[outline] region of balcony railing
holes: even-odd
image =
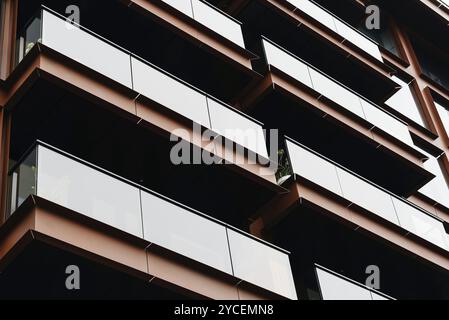
[[[332,13],[312,1],[306,0],[286,0],[291,4],[326,27],[339,35],[351,43],[377,60],[383,62],[382,56],[379,49],[379,46],[369,38]]]
[[[409,147],[416,150],[407,125],[399,119],[365,99],[347,87],[323,73],[309,64],[278,46],[267,39],[262,40],[266,58],[268,64],[293,78],[309,88],[315,91],[321,96],[325,97],[360,118],[372,124],[372,130],[376,127],[386,133],[395,138],[400,142],[404,143]]]
[[[14,214],[15,210],[31,195],[35,195],[130,234],[221,271],[290,299],[297,299],[289,258],[289,253],[217,220],[185,206],[154,192],[108,172],[39,141],[10,171],[10,213]]]
[[[396,93],[385,102],[386,105],[399,112],[415,122],[425,128],[426,126],[418,106],[412,92],[409,84],[403,81],[395,76],[393,76],[392,79],[394,81],[402,88],[396,92]]]
[[[440,0],[440,3],[447,8],[449,8],[449,0]]]
[[[383,300],[394,300],[394,299],[378,291],[354,281],[319,265],[316,265],[316,273],[319,284],[321,295],[323,300],[376,300],[374,301]]]
[[[240,22],[206,2],[201,0],[161,0],[164,2],[193,19],[212,30],[234,43],[243,48],[245,48],[243,36]]]
[[[439,163],[441,159],[435,157],[423,151],[423,153],[427,155],[429,159],[424,164],[424,168],[436,176],[433,179],[420,189],[419,192],[430,199],[449,209],[449,186],[444,175],[443,171],[443,167]]]
[[[63,17],[43,7],[37,16],[30,21],[19,35],[18,40],[17,62],[20,62],[36,43],[40,43],[117,82],[143,96],[199,124],[228,139],[240,144],[247,149],[268,160],[268,153],[264,134],[261,123],[255,120],[181,80],[86,29],[80,26],[71,24]]]
[[[391,223],[398,226],[415,235],[449,252],[449,247],[448,236],[445,230],[442,220],[407,201],[395,195],[352,172],[306,147],[292,140],[288,139],[286,143],[293,172],[297,175],[337,195]]]

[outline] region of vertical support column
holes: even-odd
[[[12,70],[14,62],[14,53],[18,6],[18,0],[2,0],[2,13],[0,41],[0,86],[2,86],[3,85],[2,81],[6,79]],[[0,225],[4,222],[7,196],[7,170],[9,155],[10,133],[10,117],[4,107],[3,93],[4,95],[6,88],[0,87]]]
[[[5,80],[10,73],[13,67],[14,63],[14,57],[15,39],[17,23],[18,0],[3,0],[3,11],[2,13],[3,17],[1,29],[2,31],[0,35],[0,49],[1,53],[0,70],[0,79]]]
[[[7,112],[3,106],[1,106],[0,113],[0,225],[4,223],[7,199],[7,183],[8,167],[10,132],[10,118]]]
[[[394,18],[389,14],[388,13],[387,19],[387,23],[389,28],[390,28],[393,38],[393,40],[395,44],[399,54],[399,56],[403,62],[408,62],[408,57],[403,44],[401,40],[401,33]]]
[[[427,121],[430,130],[437,134],[439,138],[434,141],[434,144],[445,152],[443,165],[446,170],[445,174],[449,177],[449,161],[447,161],[449,154],[448,140],[447,142],[445,129],[441,121],[432,96],[427,81],[421,77],[423,72],[413,47],[409,38],[404,30],[396,26],[395,28],[398,36],[399,45],[403,48],[405,54],[405,58],[409,61],[410,65],[407,71],[414,76],[414,91],[420,103]],[[442,94],[447,98],[449,98],[446,94]]]
[[[447,152],[447,148],[445,148],[445,144],[442,138],[444,136],[444,129],[440,124],[438,113],[436,109],[431,95],[428,89],[428,84],[421,76],[423,73],[421,67],[410,40],[404,30],[400,28],[397,28],[398,39],[410,64],[408,71],[415,77],[414,91],[420,103],[427,121],[430,130],[437,134],[440,138],[435,141],[437,146],[443,149]]]

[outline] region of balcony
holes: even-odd
[[[192,300],[192,294],[177,291],[176,290],[149,280],[145,281],[115,268],[108,263],[95,262],[91,257],[86,257],[65,248],[58,247],[58,245],[47,243],[43,240],[34,239],[24,248],[19,253],[6,267],[2,266],[2,272],[0,276],[0,298],[5,301],[13,299],[22,300],[126,300]],[[70,265],[77,265],[82,271],[82,290],[72,291],[66,289],[63,282],[61,286],[61,278],[57,276]],[[29,269],[28,273],[23,270]],[[33,231],[35,236],[38,234]]]
[[[393,70],[383,62],[378,45],[370,39],[348,24],[313,2],[305,0],[293,1],[269,1],[253,0],[241,9],[237,17],[244,22],[247,47],[259,56],[263,56],[263,49],[260,45],[260,37],[266,37],[271,39],[299,57],[323,70],[327,70],[332,76],[369,99],[381,103],[396,91],[396,84],[389,78]],[[257,61],[253,61],[253,69],[261,73],[263,69],[258,66]],[[307,42],[310,46],[304,46]]]
[[[275,198],[255,214],[252,232],[268,235],[273,243],[291,252],[290,259],[294,278],[302,280],[296,282],[298,296],[302,299],[321,299],[320,286],[316,279],[315,264],[324,265],[328,268],[339,272],[360,283],[365,283],[367,277],[366,268],[371,265],[379,266],[381,273],[382,292],[398,299],[420,299],[431,296],[435,299],[447,299],[447,283],[449,266],[448,239],[445,222],[434,215],[391,193],[291,139],[287,139],[286,144],[292,176],[282,184],[291,191],[284,196]],[[410,277],[417,280],[410,282]]]
[[[400,198],[393,194],[373,184],[369,181],[353,173],[337,164],[306,148],[288,139],[287,145],[293,172],[299,177],[303,178],[341,198],[345,199],[350,202],[349,206],[355,205],[371,213],[380,218],[384,221],[403,229],[405,234],[412,234],[446,251],[449,251],[449,238],[444,226],[443,221],[430,213],[423,210],[404,199]]]
[[[251,60],[255,55],[227,38],[233,39],[237,42],[241,42],[241,24],[210,6],[198,1],[196,14],[202,21],[196,21],[162,1],[131,1],[117,0],[109,1],[107,5],[108,15],[104,15],[105,5],[99,2],[78,1],[74,3],[67,0],[31,0],[19,3],[17,28],[19,32],[25,29],[32,16],[43,6],[53,12],[57,12],[65,21],[66,17],[65,11],[67,6],[76,4],[82,13],[80,23],[83,27],[123,48],[193,85],[228,103],[232,103],[258,75],[251,68]],[[217,30],[212,30],[208,26]]]
[[[448,8],[449,8],[449,1],[447,0],[440,0],[441,3]]]
[[[227,105],[222,102],[153,65],[82,27],[70,24],[65,19],[49,9],[43,8],[37,17],[33,18],[21,34],[18,41],[17,61],[21,62],[37,43],[67,57],[113,82],[132,92],[138,101],[149,100],[161,106],[186,119],[190,120],[227,138],[238,140],[246,149],[267,159],[268,155],[262,124]],[[241,132],[254,131],[253,140],[231,134],[237,130]],[[88,46],[89,50],[85,50]]]
[[[316,267],[316,273],[320,287],[320,292],[323,300],[372,300],[377,301],[394,300],[394,299],[376,290],[370,288],[354,281],[330,270],[318,265]]]
[[[431,4],[437,7],[437,8],[442,10],[446,13],[448,13],[449,11],[449,1],[447,0],[425,0],[427,1],[419,0],[422,2],[426,5],[428,5],[428,3],[433,3]]]
[[[424,195],[426,198],[430,199],[430,203],[434,206],[442,206],[446,208],[446,210],[449,209],[449,185],[446,180],[444,173],[444,168],[442,164],[440,164],[444,155],[440,155],[439,157],[435,157],[429,153],[429,160],[424,164],[427,170],[435,175],[435,178],[433,179],[418,191],[418,194]]]
[[[286,0],[290,3],[317,21],[330,30],[336,33],[347,41],[372,57],[382,62],[383,62],[381,53],[377,44],[341,19],[312,1],[306,0]]]
[[[300,82],[316,92],[319,97],[327,98],[345,109],[356,116],[372,124],[372,129],[378,128],[413,149],[415,149],[412,139],[406,124],[384,110],[365,99],[350,89],[298,58],[284,51],[272,43],[264,39],[263,44],[268,64],[276,68]]]
[[[290,261],[299,298],[315,300],[322,299],[320,287],[315,270],[317,264],[338,272],[359,283],[364,283],[372,272],[367,274],[367,267],[373,265],[379,267],[381,274],[381,288],[382,292],[399,300],[422,299],[429,297],[433,299],[448,299],[449,255],[447,251],[399,227],[359,206],[300,175],[296,175],[296,179],[290,179],[283,185],[289,189],[290,193],[271,202],[257,213],[253,230],[269,236],[271,242],[291,252]],[[304,172],[313,170],[325,180],[328,175],[336,175],[336,170],[325,170],[317,159],[313,159],[315,167],[307,165],[303,162]],[[377,193],[370,198],[378,200]],[[410,215],[410,220],[416,219]],[[321,174],[319,170],[326,171]]]
[[[219,34],[223,37],[243,48],[245,48],[243,36],[241,27],[241,23],[225,13],[212,6],[207,2],[200,0],[161,0],[179,11],[205,26]]]
[[[255,238],[215,219],[187,207],[141,186],[137,185],[43,143],[38,142],[10,171],[10,212],[12,216],[30,195],[37,196],[125,233],[198,262],[242,281],[270,291],[285,298],[296,299],[296,295],[287,252]]]
[[[402,196],[408,196],[420,188],[433,177],[431,173],[424,169],[422,164],[426,157],[414,144],[407,124],[379,106],[359,95],[349,88],[267,39],[263,39],[262,43],[268,68],[264,81],[258,87],[255,94],[247,98],[245,102],[251,114],[265,123],[267,128],[279,128],[287,135],[314,149],[389,190]],[[381,168],[377,168],[369,164],[379,162],[385,165]],[[354,150],[358,151],[355,155]]]
[[[393,75],[392,79],[402,88],[384,103],[385,105],[390,108],[391,111],[396,113],[399,116],[403,116],[405,121],[408,123],[412,122],[419,125],[423,129],[427,132],[429,132],[428,129],[423,112],[417,102],[417,100],[414,96],[412,92],[411,84],[404,81]]]

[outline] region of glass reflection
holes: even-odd
[[[140,93],[163,106],[168,108],[206,127],[210,126],[206,96],[165,74],[164,73],[133,57],[132,60],[133,78],[134,90]]]
[[[269,64],[277,68],[281,71],[291,76],[297,80],[311,88],[313,88],[312,83],[309,72],[309,67],[304,63],[267,41],[263,39],[263,44],[267,60]]]
[[[209,110],[212,130],[225,137],[268,159],[268,153],[263,129],[259,124],[228,108],[213,99],[207,98]]]
[[[129,233],[142,238],[142,228],[140,204],[140,197],[138,188],[134,187],[106,174],[66,157],[43,146],[38,146],[38,176],[37,195],[55,203]]]
[[[142,210],[144,230],[144,239],[195,260],[232,275],[232,270],[225,227],[188,211],[179,206],[162,199],[146,192],[142,191]]]
[[[245,47],[244,42],[243,36],[240,24],[233,20],[228,17],[206,3],[200,0],[192,0],[192,5],[194,17],[195,20],[203,24],[234,43],[243,48]]]
[[[299,175],[314,183],[327,189],[339,195],[343,196],[343,195],[338,178],[335,165],[334,165],[312,153],[296,145],[289,141],[285,141],[289,151],[291,163],[294,173]]]
[[[130,59],[130,55],[124,52],[104,41],[99,40],[96,36],[92,35],[78,27],[70,24],[64,20],[47,11],[43,10],[43,20],[42,24],[43,28],[42,38],[43,44],[76,61],[104,75],[109,78],[132,89]]]
[[[316,267],[316,272],[321,293],[323,300],[391,300],[393,299],[383,295],[379,292],[352,281],[340,275],[320,267]]]
[[[397,199],[393,199],[401,227],[422,238],[444,249],[449,251],[449,246],[447,242],[447,235],[442,222],[401,201]]]
[[[235,276],[249,282],[288,298],[296,300],[297,298],[288,255],[232,230],[228,229],[229,242]]]

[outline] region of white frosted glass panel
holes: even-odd
[[[439,115],[445,129],[447,135],[449,136],[449,111],[440,104],[436,102],[435,102]]]
[[[364,51],[373,57],[380,61],[383,61],[378,45],[377,45],[365,37],[360,33],[354,29],[350,27],[344,23],[336,19],[335,23],[338,33],[344,38]]]
[[[263,39],[263,43],[268,63],[294,78],[309,87],[313,88],[309,72],[308,66],[294,57],[275,46],[268,42]]]
[[[232,270],[226,232],[226,228],[218,224],[153,195],[142,191],[142,206],[144,229],[144,239],[153,243],[227,273],[232,275]]]
[[[391,300],[385,297],[380,295],[373,292],[371,292],[372,300],[377,301],[384,301]]]
[[[318,72],[310,68],[310,72],[314,89],[321,94],[331,100],[355,114],[363,118],[364,118],[361,102],[359,97],[337,83]]]
[[[331,14],[321,8],[310,1],[306,0],[286,0],[293,5],[328,28],[334,31],[347,40],[378,60],[383,61],[378,45],[366,38],[361,33],[345,24],[340,20],[336,18]]]
[[[370,103],[362,99],[361,100],[365,115],[367,120],[374,125],[392,136],[408,145],[413,146],[414,144],[407,126],[403,123]]]
[[[294,173],[307,179],[339,195],[343,195],[339,183],[335,165],[334,165],[312,153],[296,145],[289,141],[286,141],[287,147],[290,155],[291,163]]]
[[[228,108],[216,101],[208,98],[207,98],[209,108],[211,123],[211,127],[215,132],[227,138],[268,159],[268,153],[264,133],[262,128],[259,124]]]
[[[139,191],[138,189],[117,179],[41,146],[39,146],[38,159],[38,177],[37,194],[41,197],[116,228],[142,238],[142,226]]]
[[[446,180],[443,175],[442,168],[440,167],[438,159],[437,159],[429,155],[429,159],[424,164],[424,168],[434,174],[436,177],[419,190],[423,194],[432,199],[449,208],[449,188]]]
[[[139,60],[132,58],[132,62],[134,86],[134,90],[140,93],[163,106],[168,108],[206,127],[210,127],[207,105],[206,96],[196,91],[184,84],[155,69]]]
[[[443,224],[439,221],[402,201],[395,198],[393,200],[399,219],[401,227],[422,238],[448,251],[449,247],[447,241],[447,236]]]
[[[424,127],[425,127],[425,124],[419,110],[412,93],[411,89],[408,84],[404,82],[393,75],[392,80],[393,80],[402,87],[402,88],[384,103],[387,105]]]
[[[297,296],[288,255],[282,252],[261,243],[244,235],[228,229],[229,242],[235,276],[241,279],[276,293],[287,298],[296,300]]]
[[[191,1],[189,0],[161,0],[164,2],[168,4],[179,11],[180,11],[185,14],[192,18],[193,18],[193,14]]]
[[[43,11],[43,37],[42,42],[43,44],[105,76],[126,86],[132,89],[130,60],[130,56],[104,41],[68,23],[64,20],[46,11]]]
[[[321,292],[323,300],[372,300],[371,293],[370,291],[362,287],[356,285],[321,269],[318,268],[316,269],[320,287]]]
[[[244,48],[244,41],[242,32],[240,24],[236,22],[220,12],[216,10],[210,6],[198,0],[192,0],[192,3],[194,19],[202,24],[243,48]]]
[[[343,193],[344,197],[352,202],[369,211],[395,224],[399,224],[393,205],[391,196],[387,193],[361,179],[337,167],[337,170]]]
[[[336,28],[333,16],[318,6],[311,2],[307,0],[286,0],[290,3],[295,6],[302,11],[322,24],[328,28],[336,32]]]

